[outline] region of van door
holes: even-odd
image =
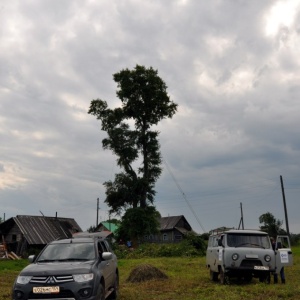
[[[211,271],[216,272],[218,272],[218,265],[220,265],[222,260],[222,246],[221,248],[218,244],[219,236],[211,236],[209,242],[209,244],[207,249],[206,260],[207,258],[206,264],[210,266]]]
[[[283,267],[288,266],[292,266],[293,264],[293,257],[291,249],[290,241],[288,236],[278,235],[276,241],[276,246],[275,250],[276,258],[276,266],[277,270],[279,270]]]

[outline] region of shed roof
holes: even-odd
[[[10,226],[6,226],[9,224],[15,223],[18,227],[26,240],[27,240],[28,244],[46,244],[54,240],[64,238],[68,238],[72,237],[72,233],[77,232],[81,232],[82,230],[74,219],[70,218],[55,217],[37,216],[17,215],[17,216],[7,220],[0,225],[3,229],[2,228],[2,233],[6,233],[3,231],[7,231]]]
[[[120,227],[114,223],[105,221],[106,222],[101,222],[98,227],[99,228],[100,228],[102,224],[107,230],[112,232],[113,233],[117,232],[115,231]]]

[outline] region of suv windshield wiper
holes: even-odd
[[[87,261],[90,259],[76,258],[64,258],[66,259],[61,259],[55,260],[60,262],[69,261]]]
[[[41,261],[42,263],[47,262],[54,262],[58,260],[50,259],[43,259],[36,261],[40,263]]]

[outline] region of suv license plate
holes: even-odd
[[[33,293],[38,294],[44,294],[59,293],[60,291],[60,287],[58,286],[50,286],[48,287],[33,287]]]
[[[269,267],[267,266],[254,266],[254,269],[257,270],[269,270]]]

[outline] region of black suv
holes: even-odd
[[[43,299],[68,300],[103,300],[108,297],[111,299],[117,299],[118,293],[119,277],[116,257],[112,251],[110,245],[104,238],[84,237],[52,241],[46,246],[37,257],[33,256],[29,256],[29,260],[30,264],[22,270],[16,279],[12,291],[12,300],[18,300]]]

